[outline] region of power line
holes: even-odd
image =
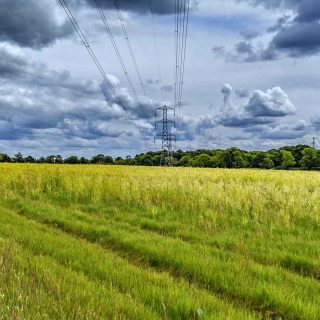
[[[175,81],[174,79],[175,83],[174,85],[175,89],[175,94],[174,96],[176,112],[178,127],[179,125],[179,120],[180,114],[179,101],[180,83],[180,79],[179,74],[180,76],[181,60],[180,61],[181,53],[181,34],[182,18],[182,14],[181,9],[183,0],[176,0],[175,3]]]
[[[126,77],[132,92],[136,101],[142,110],[145,118],[148,119],[145,111],[139,99],[136,91],[131,78],[127,70],[126,66],[119,50],[111,29],[101,6],[100,0],[95,0],[97,8],[99,12],[103,22],[106,30],[110,38],[111,42],[124,73]]]
[[[175,50],[174,69],[174,105],[176,109],[177,107],[177,102],[178,96],[177,92],[178,86],[178,72],[179,68],[178,61],[178,57],[179,37],[179,14],[180,0],[175,0]]]
[[[186,0],[185,4],[184,5],[184,14],[182,42],[181,62],[180,73],[180,87],[179,98],[180,108],[181,106],[183,93],[184,77],[185,66],[186,52],[187,43],[188,31],[189,18],[190,4],[190,0]]]
[[[175,73],[176,71],[175,80],[175,108],[176,106],[178,112],[177,113],[179,117],[179,110],[180,90],[180,84],[181,66],[182,60],[181,62],[182,46],[182,35],[183,35],[181,31],[184,27],[182,11],[182,4],[184,0],[177,0],[176,3],[176,38],[175,67]]]
[[[129,50],[132,61],[134,65],[135,70],[141,86],[144,95],[146,95],[145,87],[139,69],[134,53],[129,37],[126,27],[120,8],[118,1],[119,0],[114,0],[114,4],[117,11],[118,15],[122,28],[125,39]]]
[[[129,120],[133,120],[130,116],[128,110],[121,100],[108,76],[105,72],[94,52],[82,31],[71,11],[66,1],[67,0],[59,0],[60,4],[64,10],[74,28],[75,28],[76,32],[80,38],[83,44],[86,48],[94,63],[98,69],[107,85],[108,85],[115,99],[117,104],[125,111],[128,116]],[[138,127],[134,121],[133,122],[134,126],[138,129],[141,134],[141,128]]]
[[[156,54],[157,66],[159,78],[161,81],[162,76],[161,75],[160,63],[159,58],[158,48],[155,25],[153,9],[152,0],[149,0],[149,2],[151,17],[153,30],[154,44]]]
[[[175,30],[176,34],[175,55],[175,80],[174,78],[175,86],[175,106],[177,110],[178,123],[181,110],[182,102],[183,90],[184,80],[185,66],[186,54],[188,31],[189,20],[190,4],[190,0],[175,0],[176,13],[175,22],[176,26]]]

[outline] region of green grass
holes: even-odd
[[[276,171],[173,169],[92,166],[0,165],[0,172],[0,293],[0,318],[9,319],[154,319],[320,319],[320,314],[320,179],[318,172],[284,172]]]

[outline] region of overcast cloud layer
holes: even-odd
[[[146,88],[146,95],[141,92],[114,6],[113,0],[100,1],[137,92],[139,101],[134,96],[114,52],[95,5],[95,0],[66,0],[102,64],[118,94],[116,99],[94,65],[57,0],[14,0],[0,0],[0,137],[0,152],[15,153],[19,151],[37,156],[51,154],[90,156],[100,152],[123,156],[160,148],[153,144],[155,108],[164,104],[172,105],[173,97],[174,23],[174,0],[152,1],[152,5],[160,67],[158,71],[149,0],[119,0],[137,62]],[[191,7],[184,93],[184,102],[178,117],[178,140],[176,148],[186,149],[207,148],[224,148],[235,146],[246,149],[267,149],[287,144],[310,143],[313,136],[317,136],[320,130],[320,113],[318,109],[320,78],[317,71],[320,47],[320,3],[316,0],[198,0],[194,0]]]

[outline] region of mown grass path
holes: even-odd
[[[74,313],[76,319],[96,318],[135,319],[320,319],[320,313],[320,202],[315,200],[320,194],[318,173],[233,170],[164,169],[150,168],[58,166],[2,165],[0,169],[1,206],[0,215],[0,247],[8,276],[1,278],[0,292],[5,303],[0,308],[4,318],[16,313],[20,318],[27,315],[45,315],[50,318],[66,318]],[[26,301],[34,299],[29,288],[34,287],[42,304],[36,308]],[[14,308],[17,297],[21,295],[19,309]],[[67,298],[61,302],[58,292],[62,292]],[[22,280],[16,281],[15,271]],[[49,302],[47,307],[43,306],[47,297]],[[40,277],[43,281],[33,281]]]

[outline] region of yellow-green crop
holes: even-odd
[[[43,165],[16,165],[2,164],[0,171],[0,318],[7,319],[248,319],[320,319],[320,172],[309,172],[136,167]]]

